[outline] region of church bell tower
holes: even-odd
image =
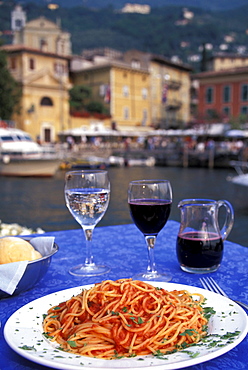
[[[17,5],[13,11],[11,13],[11,27],[12,31],[19,31],[25,26],[26,22],[26,13],[25,13],[20,5]]]

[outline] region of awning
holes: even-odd
[[[228,137],[232,137],[241,138],[248,137],[248,131],[246,130],[242,130],[232,129],[234,130],[230,130],[226,132],[225,136]]]

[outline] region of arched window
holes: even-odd
[[[53,106],[53,100],[52,102],[51,98],[47,97],[43,97],[40,102],[40,105],[43,106]]]

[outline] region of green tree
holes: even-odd
[[[75,85],[69,92],[70,100],[70,104],[71,110],[75,112],[75,111],[79,112],[86,111],[90,113],[93,113],[108,114],[109,112],[102,102],[97,101],[93,100],[92,95],[92,91],[90,87],[85,85]]]
[[[2,50],[0,50],[0,118],[4,120],[10,120],[14,112],[15,113],[19,113],[20,109],[21,89],[19,85],[12,76],[8,69],[7,64],[7,60],[6,53]]]
[[[75,111],[81,111],[85,109],[86,105],[89,101],[92,95],[92,91],[91,91],[90,87],[83,85],[77,85],[70,89],[69,93],[70,101],[69,99],[71,109]]]
[[[88,112],[93,113],[107,114],[109,113],[108,109],[106,109],[102,103],[97,101],[92,101],[90,102],[88,103],[90,104],[87,104],[86,108]]]
[[[232,129],[242,129],[245,123],[247,123],[248,119],[248,115],[242,114],[236,117],[231,117],[229,121],[230,124]]]

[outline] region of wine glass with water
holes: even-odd
[[[86,258],[84,263],[71,268],[69,271],[72,275],[81,276],[95,276],[107,273],[110,269],[108,266],[95,264],[93,260],[92,251],[92,237],[95,226],[103,217],[108,207],[110,196],[110,184],[107,171],[101,170],[84,170],[80,171],[71,171],[66,173],[65,180],[65,197],[66,205],[73,216],[83,229],[86,240]]]
[[[134,277],[135,279],[153,281],[167,281],[171,280],[171,276],[165,272],[163,273],[158,272],[155,262],[154,255],[154,249],[157,236],[168,220],[170,213],[172,201],[172,191],[170,183],[168,180],[139,180],[130,182],[128,192],[128,202],[129,204],[131,217],[138,228],[143,234],[145,238],[148,250],[148,264],[147,271],[143,273],[139,273]]]

